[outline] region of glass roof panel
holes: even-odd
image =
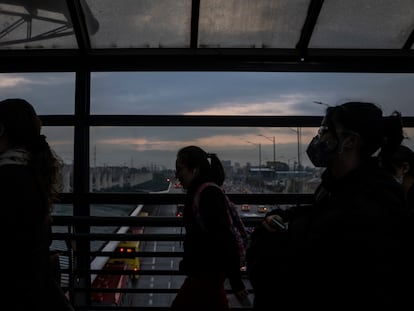
[[[0,0],[0,49],[58,49],[77,48],[76,38],[73,31],[70,15],[65,0],[44,1],[40,0]]]
[[[414,26],[414,6],[412,0],[349,0],[345,1],[341,0],[325,1],[318,19],[309,47],[312,48],[368,48],[381,49],[402,48],[405,42],[408,38]]]
[[[191,18],[191,0],[125,0],[121,1],[105,0],[86,0],[91,10],[92,17],[97,19],[99,27],[95,34],[91,35],[90,39],[92,48],[182,48],[189,47],[190,42]]]
[[[265,0],[260,1],[242,0],[202,0],[200,4],[199,47],[211,47],[234,48],[240,47],[249,48],[253,47],[260,48],[264,47],[271,48],[294,48],[299,39],[301,29],[305,20],[310,0],[298,0],[294,1],[288,0],[281,1]]]

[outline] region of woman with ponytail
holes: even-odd
[[[45,136],[41,134],[41,122],[32,105],[25,100],[17,98],[13,98],[0,101],[0,195],[3,226],[1,226],[1,244],[3,248],[3,258],[9,258],[2,274],[5,287],[6,296],[11,306],[11,310],[19,311],[36,310],[74,310],[54,277],[49,253],[51,225],[51,210],[60,190],[62,162],[52,150],[46,140]]]
[[[172,304],[172,310],[226,310],[230,308],[223,282],[228,278],[231,286],[237,298],[243,302],[247,297],[248,293],[241,278],[241,260],[237,232],[243,235],[245,233],[237,215],[228,203],[227,197],[221,188],[225,179],[223,166],[216,154],[208,153],[196,146],[187,146],[178,151],[176,161],[176,177],[187,192],[183,216],[183,220],[185,228],[184,247],[184,254],[179,269],[186,277]]]

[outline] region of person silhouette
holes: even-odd
[[[51,242],[51,214],[52,204],[56,201],[60,188],[62,162],[49,146],[45,136],[41,134],[41,121],[37,115],[33,106],[24,99],[16,98],[11,98],[0,101],[0,195],[3,223],[0,234],[2,246],[7,253],[7,267],[2,274],[5,287],[3,291],[6,295],[11,310],[19,311],[36,310],[75,310],[57,282],[53,270],[49,249]]]
[[[179,270],[184,273],[186,277],[171,306],[175,310],[229,310],[229,304],[223,282],[228,279],[237,299],[244,303],[248,296],[248,292],[243,282],[240,269],[242,265],[237,233],[246,234],[245,230],[234,210],[230,210],[231,206],[226,200],[228,199],[221,187],[225,178],[224,169],[217,155],[206,152],[198,146],[187,146],[178,151],[176,161],[176,175],[183,188],[187,191],[183,214],[183,222],[185,227],[184,248],[184,254],[180,264]]]
[[[409,280],[409,264],[406,239],[407,235],[403,228],[409,228],[402,188],[391,175],[379,166],[376,154],[380,149],[395,150],[403,139],[402,123],[398,114],[384,118],[381,110],[376,104],[365,102],[348,102],[340,105],[328,107],[317,134],[308,145],[306,152],[314,166],[324,168],[319,185],[315,191],[312,204],[308,206],[295,206],[285,211],[275,210],[267,214],[254,233],[262,246],[272,257],[263,256],[268,264],[264,265],[264,259],[259,257],[254,248],[248,251],[248,273],[255,293],[254,306],[255,310],[265,310],[269,304],[288,310],[311,309],[325,310],[362,308],[371,309],[384,308],[397,309],[410,301],[408,290],[404,288]],[[385,120],[395,125],[386,127]],[[284,226],[276,226],[278,222]]]

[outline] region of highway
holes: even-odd
[[[139,277],[138,281],[132,285],[138,288],[159,288],[178,289],[184,280],[184,276],[160,276],[154,275],[150,276],[144,275]],[[128,300],[132,306],[169,306],[174,298],[175,294],[148,294],[129,294]],[[159,257],[143,257],[141,260],[141,268],[144,270],[178,270],[180,258],[178,257],[171,258]],[[147,241],[141,244],[141,251],[170,251],[168,252],[182,251],[182,247],[181,242],[159,241]],[[174,216],[176,211],[176,205],[165,205],[161,206],[145,206],[145,211],[151,211],[151,216]],[[144,229],[144,233],[152,233],[156,234],[165,233],[179,233],[185,229],[178,227],[148,227]],[[241,307],[233,294],[228,294],[229,303],[234,307]],[[246,287],[251,288],[249,281],[245,278]]]

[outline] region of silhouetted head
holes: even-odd
[[[397,142],[395,144],[397,147],[401,142],[403,138],[402,125],[400,124],[391,132],[383,117],[383,112],[377,105],[367,102],[348,102],[341,105],[327,108],[326,119],[328,126],[331,125],[341,126],[344,130],[358,134],[362,140],[361,153],[365,156],[370,156],[382,147],[386,139]]]
[[[188,188],[192,184],[194,180],[211,181],[221,186],[223,184],[225,176],[223,167],[216,154],[207,153],[201,148],[197,146],[188,146],[178,150],[176,161],[176,176],[184,188]]]
[[[383,117],[383,112],[378,106],[372,103],[364,102],[348,102],[340,105],[328,107],[318,134],[312,141],[308,147],[307,152],[310,159],[315,166],[326,167],[330,165],[334,159],[347,150],[353,150],[357,153],[359,158],[363,160],[370,157],[379,150],[383,153],[391,153],[395,151],[404,138],[401,118],[401,114],[397,112],[388,117]]]
[[[38,143],[41,129],[41,122],[37,115],[33,106],[24,99],[15,98],[12,98],[0,101],[0,136],[4,136],[9,148],[22,147],[29,151],[33,150],[34,146]]]
[[[389,161],[382,161],[381,163],[385,169],[387,169],[397,180],[401,180],[405,175],[409,175],[414,177],[414,152],[408,147],[404,145],[400,145],[394,153],[390,156]]]

